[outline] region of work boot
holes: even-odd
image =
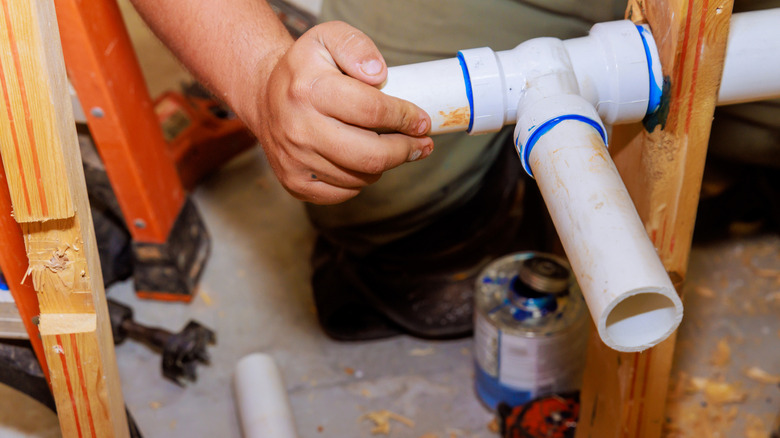
[[[430,339],[445,339],[469,336],[473,328],[474,283],[481,270],[494,259],[508,253],[523,250],[546,250],[551,225],[535,184],[523,172],[514,149],[508,146],[492,166],[478,191],[469,199],[423,228],[399,240],[381,246],[365,254],[358,254],[320,235],[312,257],[313,274],[312,285],[320,324],[330,337],[340,340],[366,340],[383,338],[403,333]]]

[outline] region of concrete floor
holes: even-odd
[[[109,296],[134,306],[137,320],[177,331],[193,318],[216,330],[219,343],[212,348],[212,366],[198,368],[199,381],[183,389],[160,377],[160,357],[141,345],[129,342],[116,348],[126,403],[146,437],[240,437],[240,431],[231,390],[232,374],[236,362],[247,353],[264,352],[272,354],[283,372],[301,438],[330,437],[354,438],[371,436],[372,423],[361,416],[384,408],[415,421],[412,427],[393,421],[390,437],[494,437],[487,427],[492,415],[474,398],[471,339],[433,343],[402,337],[380,342],[338,343],[328,339],[319,331],[310,293],[308,257],[314,237],[300,203],[289,197],[277,182],[259,149],[244,154],[198,186],[193,196],[211,234],[214,247],[195,300],[187,305],[136,300],[129,282],[111,287]],[[780,237],[774,235],[699,246],[693,250],[685,297],[686,315],[680,334],[673,374],[680,383],[672,388],[669,418],[682,432],[670,431],[669,436],[733,437],[763,437],[780,408],[780,390],[776,384],[759,382],[746,376],[750,367],[758,367],[775,376],[780,372]],[[0,437],[59,437],[55,416],[25,397],[0,386]],[[152,80],[152,93],[175,86],[188,75],[166,56],[122,0],[146,73]],[[734,386],[718,386],[721,396],[707,389],[722,381]],[[723,387],[732,400],[723,399]],[[727,356],[723,351],[724,344],[731,350]]]

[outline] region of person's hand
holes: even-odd
[[[377,181],[384,172],[403,163],[427,157],[433,151],[433,141],[426,136],[431,124],[429,116],[414,104],[383,94],[376,87],[386,80],[387,67],[375,44],[362,32],[344,23],[331,21],[312,28],[295,42],[280,59],[271,72],[256,104],[256,115],[248,123],[258,136],[273,170],[284,187],[296,198],[319,204],[339,203],[356,196],[363,187]]]

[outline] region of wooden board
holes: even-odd
[[[627,17],[637,22],[647,21],[650,25],[660,53],[665,83],[660,116],[646,121],[644,129],[618,127],[614,136],[625,141],[611,143],[611,153],[658,252],[679,293],[686,272],[709,134],[722,68],[732,4],[731,0],[633,0],[628,6]],[[594,331],[591,336],[581,399],[582,409],[576,437],[627,438],[660,437],[665,419],[664,410],[676,336],[645,352],[629,354],[615,352],[604,345]]]
[[[0,57],[3,101],[0,105],[0,147],[16,220],[20,223],[29,262],[28,272],[38,296],[41,316],[39,325],[63,436],[124,437],[129,433],[114,351],[99,262],[64,67],[53,0],[0,0]]]

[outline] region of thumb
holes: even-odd
[[[343,22],[334,21],[317,25],[317,37],[330,54],[339,69],[348,75],[370,85],[378,85],[385,81],[387,74],[387,66],[377,47],[369,37],[359,30]]]

